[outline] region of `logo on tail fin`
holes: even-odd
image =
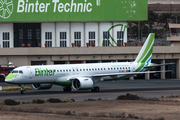
[[[135,62],[140,63],[151,63],[153,48],[154,40],[155,36],[155,33],[153,33],[149,34],[149,35],[140,51],[135,61]]]

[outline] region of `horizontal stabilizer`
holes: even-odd
[[[170,65],[176,64],[174,63],[166,63],[164,64],[156,64],[149,66],[143,67],[145,68],[149,68],[161,66]]]

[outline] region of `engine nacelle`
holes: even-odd
[[[78,77],[72,80],[72,85],[75,90],[88,90],[92,88],[94,83],[92,79],[90,78],[80,77]]]
[[[38,90],[44,90],[42,89],[46,90],[44,89],[50,89],[51,88],[53,84],[32,84],[33,89]]]

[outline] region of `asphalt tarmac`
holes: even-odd
[[[180,80],[174,79],[158,80],[160,79],[156,79],[151,80],[124,80],[105,82],[100,82],[95,85],[100,87],[100,92],[96,93],[92,93],[90,90],[86,91],[76,91],[74,90],[70,93],[64,93],[62,87],[60,86],[54,85],[51,89],[47,90],[38,90],[26,91],[26,94],[20,94],[20,91],[10,91],[6,92],[4,91],[0,91],[0,101],[2,101],[6,99],[10,99],[24,101],[29,101],[36,98],[39,99],[58,98],[62,99],[67,98],[72,98],[76,100],[77,101],[81,101],[89,98],[93,99],[97,99],[100,98],[105,100],[106,99],[110,100],[115,99],[120,95],[124,95],[127,93],[135,94],[139,96],[141,96],[147,98],[159,97],[164,96],[164,97],[172,95],[180,95]],[[0,83],[0,86],[15,86],[4,83]]]

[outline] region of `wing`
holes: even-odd
[[[128,72],[120,73],[116,73],[102,74],[95,74],[91,76],[93,77],[100,77],[111,76],[124,75],[135,75],[139,74],[152,73],[165,72],[171,72],[171,70],[166,70],[168,71],[152,71],[138,72]]]

